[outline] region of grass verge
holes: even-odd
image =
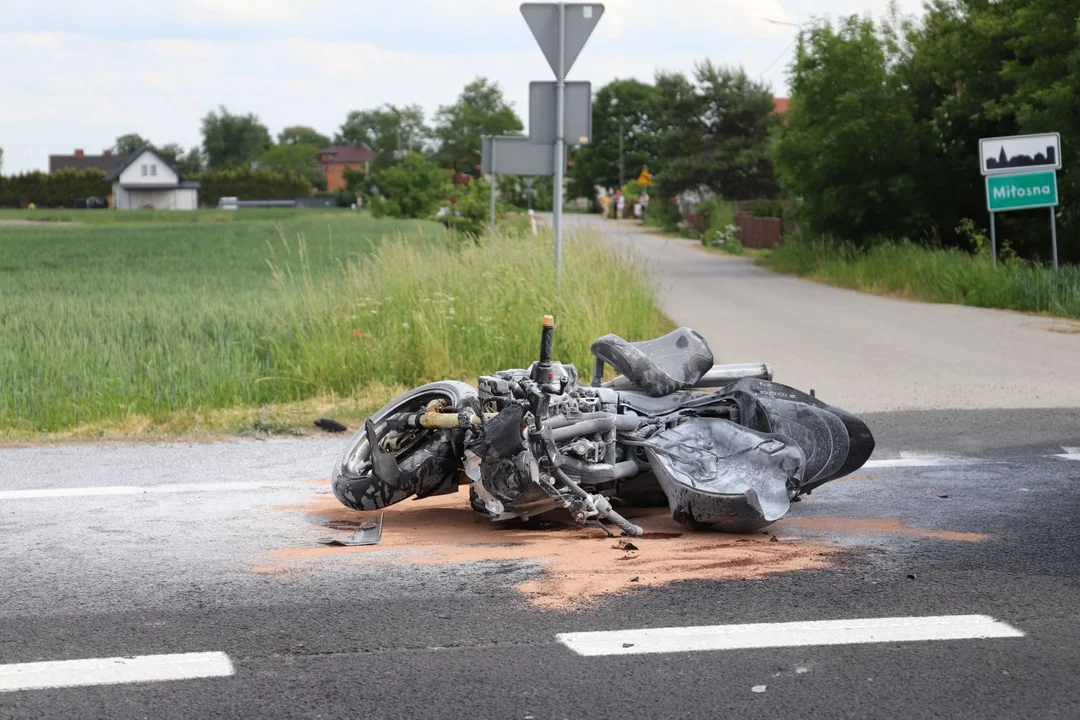
[[[884,295],[894,295],[936,302],[1041,313],[1070,318],[1080,318],[1080,267],[1064,266],[1059,273],[1037,264],[1020,260],[1001,261],[995,269],[987,255],[972,255],[955,249],[929,249],[910,242],[889,242],[876,245],[861,253],[852,249],[828,249],[823,253],[821,246],[813,243],[788,239],[783,246],[758,261],[776,271],[792,273],[838,286]]]

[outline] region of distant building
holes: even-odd
[[[774,114],[783,115],[787,113],[789,109],[789,98],[783,97],[773,97],[774,109]]]
[[[375,153],[365,146],[361,145],[330,146],[318,153],[318,161],[323,172],[327,179],[327,191],[334,192],[346,188],[344,173],[346,169],[368,173],[371,161],[375,159]]]
[[[186,181],[173,167],[150,148],[144,148],[132,154],[111,172],[106,179],[113,184],[113,207],[119,210],[151,209],[162,210],[194,210],[198,208],[198,194],[201,184],[193,181]]]
[[[52,173],[62,169],[82,170],[96,168],[109,173],[122,163],[123,157],[113,154],[111,150],[106,150],[100,155],[86,155],[83,149],[75,149],[73,155],[49,155],[49,172]]]

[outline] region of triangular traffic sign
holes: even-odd
[[[605,9],[602,4],[590,3],[565,3],[565,12],[564,80],[603,14]],[[558,3],[523,3],[520,9],[525,19],[557,78],[559,73],[558,43],[559,39],[559,26]]]

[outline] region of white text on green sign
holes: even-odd
[[[990,212],[999,212],[1058,206],[1058,196],[1055,171],[1041,171],[1029,173],[991,176],[986,177],[988,208]]]

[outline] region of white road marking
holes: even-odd
[[[236,674],[231,661],[223,652],[192,653],[103,658],[0,665],[0,692],[54,688],[180,680],[231,676]]]
[[[913,617],[687,627],[568,633],[557,634],[556,639],[579,655],[590,656],[688,652],[697,651],[923,641],[1024,637],[1024,632],[987,616],[970,615],[966,616]]]
[[[231,483],[171,484],[152,486],[114,486],[71,488],[50,488],[0,491],[0,500],[40,499],[74,497],[115,496],[132,495],[212,492],[231,492],[261,489],[288,488],[298,488],[303,486],[298,482],[239,482]]]
[[[1064,454],[1059,454],[1054,456],[1062,459],[1080,461],[1080,448],[1076,447],[1064,447],[1063,445]]]
[[[960,466],[976,464],[976,460],[965,458],[930,456],[923,456],[916,453],[901,452],[899,458],[895,458],[867,461],[861,469],[888,468],[906,468],[939,467]]]

